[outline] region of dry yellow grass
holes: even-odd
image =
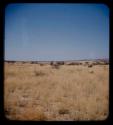
[[[26,63],[24,64],[20,63],[16,63],[12,64],[5,63],[5,67],[4,90],[4,100],[5,114],[8,119],[15,120],[44,120],[42,121],[49,120],[53,120],[57,121],[60,120],[96,120],[105,120],[109,114],[109,65],[96,65],[90,68],[86,66],[80,65],[79,66],[73,65],[61,65],[58,69],[52,68],[52,66],[47,64],[43,65]]]

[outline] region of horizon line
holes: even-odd
[[[3,60],[6,61],[10,61],[23,62],[46,62],[57,61],[55,62],[60,61],[83,61],[88,60],[86,61],[91,60],[109,60],[109,58],[96,58],[94,59],[80,59],[66,60]]]

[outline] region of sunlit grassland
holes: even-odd
[[[50,64],[45,64],[42,66],[38,64],[34,64],[26,63],[25,64],[19,63],[10,64],[5,62],[4,72],[5,70],[4,79],[4,107],[5,115],[8,119],[15,120],[44,120],[42,121],[51,120],[78,120],[102,120],[106,119],[109,113],[109,65],[96,65],[92,67],[81,65],[60,65],[58,69],[54,68]]]

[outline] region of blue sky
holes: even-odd
[[[109,58],[109,9],[106,5],[102,4],[45,4],[26,4],[10,4],[6,7],[5,12],[5,60],[23,60],[27,61],[34,60],[40,61],[55,60],[71,60],[88,59],[105,58]]]

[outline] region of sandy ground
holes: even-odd
[[[30,120],[57,121],[62,120],[66,121],[91,120],[105,120],[109,114],[109,65],[96,65],[92,67],[81,65],[62,65],[57,69],[48,64],[41,66],[39,64],[35,64],[25,63],[26,64],[18,63],[10,64],[5,62],[4,94],[4,105],[5,115],[8,119],[13,120]]]

